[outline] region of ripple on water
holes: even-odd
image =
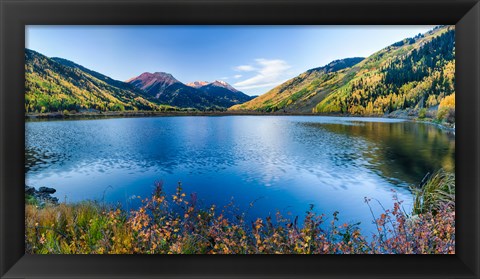
[[[408,200],[412,197],[407,187],[420,180],[426,172],[442,167],[454,166],[455,138],[440,131],[421,124],[389,119],[367,118],[276,116],[233,116],[229,117],[173,117],[31,122],[26,122],[26,180],[33,186],[48,186],[56,188],[58,198],[68,196],[70,201],[103,197],[108,201],[126,203],[133,196],[147,196],[152,189],[153,180],[164,180],[166,189],[172,190],[178,181],[182,181],[186,190],[197,192],[205,204],[216,203],[228,203],[233,197],[240,208],[246,208],[253,200],[258,200],[248,214],[261,216],[279,209],[287,209],[293,214],[302,215],[310,203],[316,204],[317,210],[327,213],[338,209],[345,220],[361,220],[366,225],[371,221],[369,212],[363,201],[364,196],[375,198],[387,204],[391,203],[392,189],[396,190],[402,199]]]

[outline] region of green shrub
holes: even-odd
[[[418,116],[420,119],[424,119],[426,117],[427,109],[425,108],[421,108],[423,109],[420,109]]]

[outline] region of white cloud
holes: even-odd
[[[250,66],[249,67],[256,69],[256,75],[252,77],[234,84],[235,87],[241,90],[245,89],[249,89],[265,87],[272,87],[277,85],[286,80],[285,74],[291,67],[286,61],[278,59],[271,60],[265,59],[256,59],[257,68]],[[237,69],[240,67],[244,67],[245,65],[236,67]]]
[[[234,69],[238,71],[254,71],[256,70],[255,67],[254,67],[250,65],[241,65],[234,68]]]
[[[237,79],[242,77],[242,75],[238,74],[236,75],[234,75],[233,78]]]

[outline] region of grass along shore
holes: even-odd
[[[331,216],[314,214],[313,207],[308,209],[304,218],[291,220],[283,217],[279,211],[276,215],[257,219],[253,222],[247,222],[242,214],[229,218],[214,205],[205,208],[197,206],[197,195],[184,193],[180,183],[174,195],[166,195],[160,182],[155,182],[155,189],[151,197],[144,199],[140,208],[127,212],[121,209],[91,201],[72,204],[39,203],[37,199],[26,195],[25,226],[25,246],[27,254],[231,254],[440,254],[455,253],[455,179],[454,174],[438,171],[420,188],[413,189],[415,196],[413,213],[402,211],[402,201],[395,200],[393,208],[384,210],[379,216],[372,215],[372,220],[376,225],[377,231],[370,237],[362,233],[356,224],[341,224],[338,220],[338,211]],[[368,207],[376,201],[365,198]]]

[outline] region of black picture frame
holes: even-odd
[[[105,0],[94,1],[84,0],[0,0],[1,35],[0,72],[1,91],[0,154],[0,278],[220,278],[432,278],[479,278],[480,270],[479,162],[480,80],[480,3],[476,0],[447,1],[443,0],[388,0],[384,1],[342,0],[306,1],[268,0],[165,0],[161,1]],[[229,256],[199,255],[24,255],[24,66],[25,26],[30,24],[95,25],[165,24],[266,24],[299,25],[322,24],[432,24],[456,24],[456,183],[457,187],[456,224],[456,255],[316,255],[233,255]]]

